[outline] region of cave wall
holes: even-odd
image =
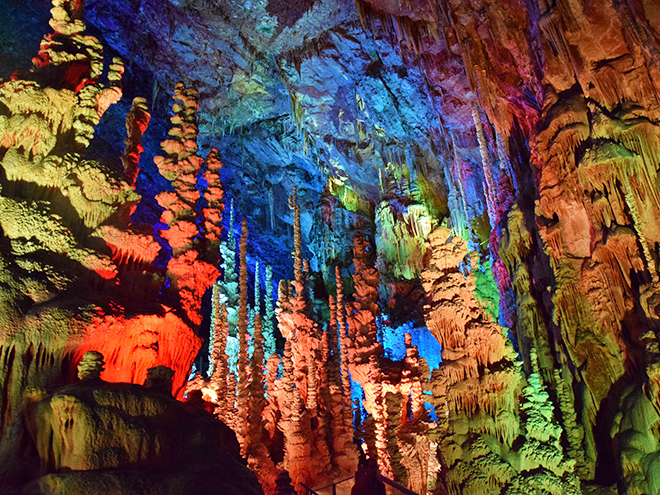
[[[157,259],[163,248],[151,228],[129,220],[141,196],[134,189],[142,146],[141,137],[150,122],[144,99],[136,98],[126,117],[124,154],[118,154],[113,161],[95,159],[88,152],[96,127],[106,110],[122,97],[123,62],[115,56],[106,65],[98,39],[85,33],[82,5],[75,2],[53,2],[50,24],[53,32],[44,36],[31,70],[24,74],[16,73],[1,85],[2,173],[2,251],[3,267],[2,352],[3,381],[0,411],[3,431],[18,414],[22,393],[27,386],[50,387],[71,381],[77,363],[87,350],[103,351],[108,365],[102,377],[107,380],[144,383],[148,368],[162,364],[175,370],[173,393],[182,398],[189,368],[203,342],[196,333],[201,319],[199,312],[202,296],[217,275],[215,267],[200,258],[207,256],[207,243],[214,243],[213,222],[207,221],[202,228],[207,234],[204,240],[179,248],[166,267],[158,266]],[[191,99],[184,123],[174,127],[163,149],[181,148],[181,142],[191,143],[183,157],[188,159],[196,152],[194,116],[198,105]],[[207,198],[205,215],[219,221],[217,184],[200,192]],[[219,162],[208,164],[196,155],[193,160],[212,179]],[[172,190],[187,192],[180,184],[173,184]],[[187,166],[175,160],[175,165],[185,172]],[[176,132],[185,126],[187,133]]]

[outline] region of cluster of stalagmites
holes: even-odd
[[[294,270],[297,278],[290,283],[283,281],[280,285],[277,312],[271,305],[270,269],[266,273],[266,302],[263,322],[260,314],[259,269],[255,273],[255,308],[248,310],[247,275],[247,227],[244,220],[239,246],[239,271],[237,284],[232,256],[235,252],[223,242],[222,253],[230,257],[223,259],[224,277],[214,288],[210,377],[206,380],[199,378],[190,383],[189,390],[201,388],[206,399],[214,403],[216,414],[235,431],[249,465],[257,474],[266,493],[276,493],[278,473],[283,467],[299,489],[301,483],[316,486],[353,473],[357,460],[357,451],[352,442],[353,437],[350,401],[350,388],[344,392],[340,382],[338,349],[333,330],[321,331],[313,319],[307,291],[306,270],[301,256],[300,213],[294,193],[291,205],[294,212],[295,235]],[[287,341],[280,357],[275,351],[273,320],[276,311],[280,331]],[[237,343],[237,359],[231,373],[227,345],[230,339]],[[230,298],[230,287],[239,287],[239,298]]]
[[[574,445],[575,438],[566,438],[541,375],[534,349],[530,358],[530,375],[526,378],[505,329],[494,322],[477,300],[474,274],[461,269],[470,259],[466,242],[442,226],[431,232],[427,247],[429,255],[421,278],[428,298],[425,317],[428,328],[443,346],[442,364],[431,372],[407,333],[403,338],[407,356],[399,362],[386,358],[377,335],[380,311],[379,280],[367,233],[356,232],[353,253],[353,295],[344,295],[344,277],[337,266],[335,293],[328,298],[329,319],[319,322],[313,310],[307,266],[301,255],[300,213],[295,190],[291,200],[294,222],[294,280],[280,282],[276,316],[284,343],[282,353],[264,354],[265,337],[260,312],[248,310],[246,249],[247,231],[244,221],[240,243],[239,296],[237,300],[235,335],[230,332],[228,301],[221,280],[214,291],[210,377],[197,376],[189,385],[189,391],[201,390],[205,399],[214,406],[215,413],[236,432],[243,453],[267,493],[277,493],[278,470],[285,469],[296,487],[323,485],[352,474],[358,460],[354,440],[379,463],[380,472],[418,493],[484,493],[581,493],[574,459],[562,442]],[[368,417],[355,420],[351,394],[351,379],[360,384],[364,394],[360,401]],[[563,390],[559,397],[561,414],[566,425],[575,417],[572,394]],[[237,361],[231,365],[227,342],[237,341]],[[425,407],[427,401],[432,404],[439,419],[431,422]],[[225,277],[234,283],[233,265],[225,266]],[[259,292],[254,294],[259,308]],[[256,288],[260,285],[257,268]]]

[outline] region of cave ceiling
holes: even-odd
[[[448,49],[444,40],[436,39],[426,55],[443,60],[433,74],[422,62],[421,47],[399,42],[387,14],[401,15],[416,22],[427,14],[411,6],[397,7],[393,2],[383,4],[383,22],[368,30],[353,1],[130,1],[94,0],[86,2],[85,19],[92,32],[101,38],[108,54],[117,55],[126,60],[125,99],[109,111],[97,134],[94,150],[109,155],[123,146],[122,122],[133,95],[146,97],[154,117],[145,138],[146,153],[139,182],[145,200],[141,206],[147,216],[158,217],[145,206],[163,183],[150,160],[159,150],[159,138],[166,129],[172,89],[178,80],[196,87],[200,94],[200,143],[203,149],[218,147],[224,164],[223,181],[239,212],[250,217],[255,235],[278,248],[259,253],[270,261],[276,253],[281,266],[290,249],[291,217],[286,201],[294,185],[299,187],[303,232],[315,269],[321,263],[315,251],[314,219],[321,196],[334,195],[351,214],[353,225],[369,223],[382,199],[400,199],[404,205],[421,199],[440,218],[448,215],[449,190],[445,184],[449,163],[457,154],[466,164],[464,178],[470,192],[470,217],[483,217],[485,206],[481,185],[473,172],[481,166],[470,103],[463,97],[470,92],[459,56]],[[46,0],[30,0],[28,8],[14,11],[18,23],[27,14],[35,27],[34,40],[25,40],[22,50],[33,53],[38,43],[39,22],[46,26],[48,8]],[[273,202],[274,220],[271,225],[269,201]]]

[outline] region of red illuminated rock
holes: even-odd
[[[127,115],[126,120],[126,128],[128,137],[125,142],[126,146],[124,151],[124,155],[121,157],[124,168],[124,172],[128,183],[134,185],[139,171],[139,162],[140,156],[144,149],[142,145],[142,137],[148,126],[151,116],[148,110],[145,98],[134,98],[131,109]]]
[[[77,362],[87,351],[98,351],[105,356],[105,369],[101,374],[101,378],[109,382],[144,383],[149,369],[158,366],[166,366],[174,370],[172,393],[177,398],[182,398],[190,364],[201,347],[201,341],[183,321],[166,308],[163,308],[162,315],[138,315],[130,317],[107,316],[92,322],[86,332],[84,342],[76,348],[73,354],[73,361]]]

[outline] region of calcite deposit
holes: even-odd
[[[266,493],[302,493],[352,478],[361,455],[376,459],[381,475],[419,494],[660,494],[660,273],[660,9],[653,0],[471,0],[162,1],[54,0],[50,14],[33,0],[20,7],[6,1],[7,29],[0,31],[0,61],[34,60],[1,74],[0,95],[0,409],[1,455],[41,461],[2,466],[0,473],[18,492],[31,483],[43,494],[116,483],[117,494],[150,485],[152,466],[184,494],[181,456],[205,473],[226,445],[214,432],[233,430],[235,448]],[[141,419],[134,424],[123,416],[139,409],[158,411],[167,427]],[[204,428],[178,405],[175,398],[206,411]],[[192,435],[177,452],[160,434]],[[117,430],[92,433],[91,420],[120,425]],[[138,430],[155,444],[136,441]],[[41,22],[49,34],[31,28]]]
[[[129,219],[140,197],[134,186],[142,147],[141,138],[150,119],[144,99],[135,99],[126,121],[126,148],[119,165],[97,161],[86,154],[96,126],[110,105],[122,98],[121,77],[125,66],[115,57],[104,72],[102,48],[97,39],[84,33],[82,2],[54,1],[51,23],[54,33],[45,36],[32,70],[24,75],[16,74],[0,86],[3,178],[2,189],[2,291],[3,295],[1,349],[3,377],[0,410],[4,430],[17,416],[24,391],[29,386],[48,387],[69,382],[75,375],[75,366],[87,351],[98,351],[106,356],[102,380],[143,384],[149,368],[163,364],[175,370],[172,392],[181,398],[189,368],[202,343],[198,335],[200,299],[215,277],[215,268],[196,260],[197,252],[188,252],[183,262],[172,262],[168,272],[153,265],[162,248],[157,238]]]

